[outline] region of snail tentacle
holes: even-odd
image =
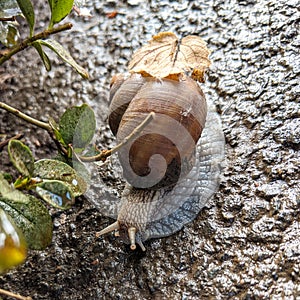
[[[135,240],[135,236],[137,229],[134,227],[129,227],[128,230],[128,235],[130,242],[131,245],[130,246],[131,250],[135,250],[136,248]]]
[[[119,230],[120,226],[119,221],[117,221],[112,224],[103,229],[98,233],[95,235],[98,237],[105,234],[112,232],[112,231]]]

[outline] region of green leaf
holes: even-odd
[[[68,185],[65,183],[61,181],[57,180],[44,180],[43,182],[38,184],[36,188],[36,191],[39,195],[41,197],[47,202],[53,206],[60,209],[65,209],[69,208],[74,204],[75,200],[75,198],[72,193]]]
[[[16,16],[21,14],[21,10],[20,10],[19,6],[15,0],[7,0],[3,1],[0,1],[0,18],[8,18]]]
[[[52,117],[49,117],[48,121],[50,126],[51,126],[52,129],[54,134],[57,141],[65,147],[69,147],[68,146],[63,139],[59,130],[59,126]]]
[[[34,171],[33,175],[44,180],[58,180],[64,182],[69,188],[72,194],[75,197],[82,195],[87,189],[87,184],[85,180],[77,174],[77,173],[72,167],[65,163],[57,160],[47,159],[43,159],[38,161],[34,164]]]
[[[35,42],[33,42],[32,45],[37,51],[40,56],[42,60],[46,70],[49,71],[51,70],[51,63],[49,58],[45,52],[43,50],[39,42],[37,41]]]
[[[19,177],[18,177],[14,183],[14,187],[17,189],[21,190],[22,189],[30,189],[33,188],[29,185],[31,185],[31,181],[29,177],[25,177],[25,178],[21,176]]]
[[[18,30],[15,25],[14,22],[0,22],[0,42],[7,47],[11,47],[16,45],[18,43],[20,36]]]
[[[26,244],[25,239],[21,231],[17,228],[12,219],[12,218],[1,209],[0,210],[0,274],[8,269],[13,267],[21,263],[25,260],[27,252],[27,248]]]
[[[49,48],[53,51],[62,59],[67,63],[73,67],[83,78],[88,79],[89,76],[87,71],[82,67],[76,63],[76,62],[68,51],[60,44],[56,41],[51,39],[46,39],[48,40],[37,40],[39,43]]]
[[[20,141],[18,140],[10,140],[8,146],[8,151],[10,159],[13,164],[20,173],[25,176],[30,177],[32,175],[34,167],[34,158],[32,154],[30,149]]]
[[[16,27],[12,24],[8,24],[8,32],[6,37],[7,45],[8,46],[10,47],[14,46],[19,43],[18,42],[19,38],[20,38],[19,33]]]
[[[59,124],[60,132],[62,137],[66,144],[72,144],[74,150],[82,151],[91,141],[94,135],[96,127],[96,123],[95,116],[93,110],[86,104],[79,106],[75,106],[67,109],[60,119]]]
[[[30,37],[32,37],[35,23],[35,16],[33,6],[30,0],[16,0],[20,8],[28,23],[30,28]]]
[[[10,186],[1,173],[0,174],[0,206],[5,212],[11,216],[17,226],[22,230],[29,248],[38,250],[43,249],[50,244],[52,237],[52,221],[47,209],[40,201],[31,195],[26,195]]]
[[[48,0],[49,5],[51,10],[51,18],[49,26],[49,28],[52,28],[54,24],[58,23],[69,14],[72,9],[74,0]]]

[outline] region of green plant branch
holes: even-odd
[[[52,129],[50,125],[48,123],[37,120],[23,113],[17,109],[10,106],[2,102],[0,102],[0,108],[1,108],[7,111],[24,120],[27,122],[37,126],[46,130],[50,133],[52,133]]]
[[[33,118],[23,113],[17,109],[10,106],[2,102],[0,102],[0,110],[1,108],[26,121],[27,122],[34,125],[46,130],[48,132],[58,148],[64,155],[68,156],[68,150],[64,148],[64,147],[56,138],[53,129],[49,123],[43,122]]]
[[[113,148],[109,150],[104,150],[99,154],[95,156],[88,157],[80,156],[79,157],[82,162],[105,161],[105,159],[118,151],[127,144],[138,136],[145,127],[155,118],[155,114],[154,112],[150,112],[149,114],[140,125],[135,128],[127,137],[125,137],[123,141]]]
[[[2,65],[5,61],[9,60],[12,56],[30,46],[35,41],[41,39],[45,39],[49,37],[50,35],[63,31],[71,29],[73,25],[71,23],[67,23],[56,27],[55,28],[47,29],[33,36],[22,41],[17,45],[9,49],[4,50],[0,55],[0,65]]]

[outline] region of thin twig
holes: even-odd
[[[47,131],[55,143],[58,148],[63,154],[67,156],[68,155],[68,151],[63,146],[57,139],[54,133],[53,129],[49,123],[43,122],[33,118],[10,106],[2,102],[0,102],[0,109],[2,108],[9,112],[26,121],[30,123],[43,129],[47,130]],[[0,145],[0,150],[1,148],[1,143]]]
[[[104,150],[99,154],[95,156],[88,157],[80,156],[80,161],[84,162],[105,161],[105,159],[118,151],[127,144],[138,136],[145,127],[155,118],[155,114],[154,112],[150,112],[149,114],[142,123],[138,126],[126,137],[125,137],[123,141],[113,148],[109,150]]]
[[[16,17],[14,16],[10,17],[1,17],[0,20],[1,22],[12,21],[12,22],[16,21]]]
[[[30,123],[46,130],[49,132],[52,132],[52,130],[51,126],[47,123],[37,120],[23,113],[17,109],[10,106],[2,102],[0,102],[0,107],[22,119]]]
[[[10,142],[8,141],[19,139],[23,137],[23,134],[18,134],[14,136],[1,142],[0,143],[0,151]]]
[[[120,150],[120,148],[121,148],[127,144],[132,140],[136,138],[147,125],[155,118],[155,114],[154,112],[150,112],[143,122],[132,131],[131,134],[124,138],[124,140],[119,144],[117,146],[110,150],[111,152],[111,154],[113,154]]]
[[[26,297],[22,296],[18,294],[16,294],[6,290],[0,289],[0,293],[7,296],[12,297],[16,299],[23,300],[32,300],[32,298],[28,296]]]
[[[12,56],[28,47],[29,46],[35,41],[41,39],[45,39],[49,37],[50,35],[63,31],[71,29],[73,25],[71,23],[67,23],[50,29],[47,29],[29,38],[27,38],[12,48],[8,49],[7,49],[1,53],[0,54],[0,65],[11,58]]]

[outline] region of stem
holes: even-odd
[[[14,16],[10,17],[1,17],[0,20],[2,22],[11,21],[15,21],[16,19],[16,17]]]
[[[30,123],[46,130],[49,132],[52,132],[52,130],[51,126],[47,123],[37,120],[23,113],[17,109],[10,106],[2,102],[0,102],[0,107],[22,119]]]
[[[105,159],[118,151],[127,144],[138,136],[145,127],[155,118],[155,114],[154,112],[150,112],[149,114],[142,123],[138,126],[120,143],[116,146],[110,150],[104,150],[99,154],[95,156],[87,157],[80,156],[80,160],[83,162],[104,161],[105,161]]]
[[[23,134],[18,134],[14,136],[1,142],[0,143],[0,150],[1,152],[2,148],[4,148],[10,141],[11,140],[19,139],[23,137]]]
[[[43,122],[33,118],[10,106],[2,102],[0,102],[0,109],[2,108],[9,112],[26,121],[27,122],[46,130],[48,132],[58,148],[64,155],[68,156],[68,152],[61,143],[57,139],[54,133],[53,129],[49,123]],[[5,146],[5,144],[3,145],[2,146],[0,142],[0,149]]]
[[[12,297],[16,299],[23,300],[32,300],[32,298],[28,296],[29,297],[24,297],[20,295],[10,292],[6,290],[0,289],[0,293],[7,296]]]
[[[23,50],[29,46],[31,45],[31,43],[37,40],[41,39],[45,39],[49,37],[50,35],[63,31],[71,29],[73,25],[71,23],[67,23],[50,29],[47,29],[31,37],[27,38],[21,42],[17,45],[10,49],[5,50],[4,53],[0,54],[0,65],[11,58],[13,55]]]
[[[142,123],[131,132],[131,134],[126,137],[122,142],[112,149],[110,150],[112,155],[113,154],[116,153],[121,148],[127,144],[132,140],[136,138],[147,125],[154,119],[155,115],[155,113],[154,112],[150,112],[149,114]]]

